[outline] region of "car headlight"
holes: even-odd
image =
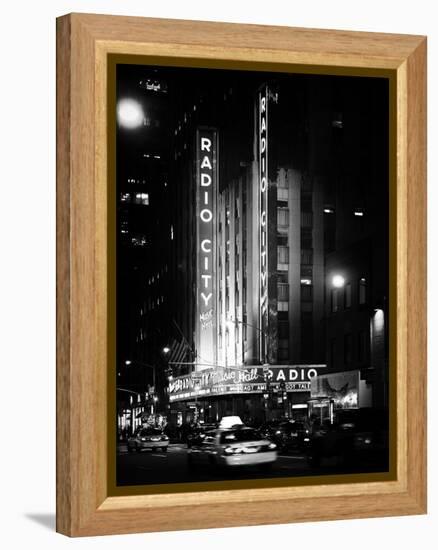
[[[145,442],[143,441],[146,441],[146,438],[142,437],[141,440],[141,441]]]
[[[167,435],[163,435],[161,439],[165,441],[169,440],[169,437]]]
[[[273,450],[277,448],[277,445],[274,443],[270,443],[268,446],[270,450]]]
[[[224,450],[224,454],[230,455],[234,454],[238,454],[242,452],[242,449],[240,448],[226,447]]]

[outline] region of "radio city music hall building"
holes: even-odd
[[[386,406],[384,390],[372,391],[387,378],[387,323],[373,322],[376,306],[386,315],[387,284],[384,266],[387,249],[385,209],[387,205],[387,174],[384,157],[385,128],[378,127],[386,106],[378,99],[385,89],[378,82],[360,83],[353,79],[326,80],[322,77],[290,76],[224,71],[188,72],[184,83],[172,97],[172,71],[168,68],[169,101],[173,101],[175,113],[170,158],[167,167],[170,198],[163,206],[171,239],[162,250],[161,262],[165,263],[169,289],[163,305],[156,301],[154,314],[164,307],[169,341],[178,329],[176,339],[184,342],[185,351],[168,364],[167,411],[171,419],[216,421],[226,414],[261,420],[279,416],[300,417],[306,414],[311,397],[324,397],[324,387],[336,391],[336,376],[346,372],[355,379],[351,385],[362,389],[367,405]],[[331,276],[342,272],[345,286],[332,289]],[[328,381],[318,385],[317,379]]]

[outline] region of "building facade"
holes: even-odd
[[[343,379],[361,389],[362,399],[343,396],[345,406],[388,407],[388,93],[386,80],[194,70],[167,68],[145,70],[130,67],[130,94],[135,89],[147,115],[136,139],[119,129],[118,185],[119,279],[120,343],[118,347],[119,386],[139,395],[144,411],[153,407],[176,423],[200,420],[215,422],[223,416],[235,414],[260,421],[279,416],[299,417],[307,412],[309,401],[335,400]]]

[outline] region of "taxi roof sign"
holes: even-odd
[[[238,416],[223,416],[219,424],[219,428],[230,428],[237,425],[243,425],[243,423],[240,417]]]

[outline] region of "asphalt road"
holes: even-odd
[[[193,469],[189,469],[187,463],[187,449],[185,444],[170,444],[167,453],[158,451],[144,450],[138,453],[128,453],[126,446],[119,446],[117,461],[117,486],[151,484],[180,483],[242,479],[247,479],[289,477],[346,473],[354,473],[342,471],[335,465],[327,464],[317,469],[310,467],[304,454],[297,451],[279,455],[271,470],[267,473],[262,472],[256,468],[234,468],[225,470],[219,470],[206,466],[198,466]],[[356,465],[356,472],[377,471],[367,465]]]

